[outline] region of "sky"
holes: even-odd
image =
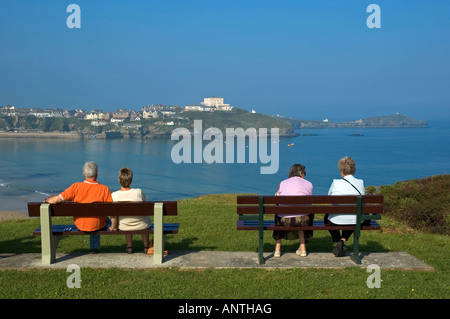
[[[104,1],[98,0],[1,0],[0,5],[0,106],[33,107],[113,111],[121,108],[140,110],[142,106],[159,103],[183,106],[202,102],[204,97],[223,97],[226,104],[271,115],[279,115],[302,119],[341,121],[399,113],[418,119],[450,119],[450,0],[323,0],[319,1],[283,0],[225,0]],[[380,7],[380,28],[368,28],[367,19],[373,12],[366,12],[371,3]],[[66,12],[71,3],[80,7],[80,28],[69,28],[66,21],[74,11]]]

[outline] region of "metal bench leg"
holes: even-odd
[[[264,241],[263,243],[264,235],[264,231],[263,227],[264,219],[264,201],[263,197],[259,197],[259,217],[258,215],[259,221],[259,242],[258,246],[259,264],[261,265],[265,264],[265,262],[263,254],[263,249]]]
[[[359,233],[357,236],[355,231],[354,237],[354,241],[353,246],[354,244],[354,249],[353,256],[350,258],[357,264],[362,264],[361,259],[359,256]]]
[[[48,265],[54,263],[56,259],[56,251],[59,241],[61,237],[59,236],[54,236],[52,230],[51,211],[50,204],[41,204],[40,209],[41,236],[42,264]]]
[[[163,232],[163,203],[155,203],[154,210],[154,249],[153,264],[162,264],[162,260],[164,255],[165,237],[166,237]]]
[[[357,203],[357,212],[356,225],[354,235],[354,241],[353,246],[354,244],[354,249],[353,256],[350,258],[357,264],[361,264],[361,260],[359,256],[359,240],[361,229],[361,221],[363,220],[362,211],[362,200],[361,196],[358,196]]]

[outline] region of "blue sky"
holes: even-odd
[[[380,0],[267,1],[241,0],[214,1],[210,0],[121,1],[53,0],[1,0],[0,5],[0,105],[14,105],[18,107],[49,107],[113,110],[121,108],[138,109],[145,105],[158,103],[184,105],[202,102],[204,97],[219,96],[231,105],[272,115],[277,114],[304,119],[350,120],[372,116],[400,113],[419,119],[450,119],[450,1]],[[81,7],[81,29],[69,29],[66,24],[67,6],[73,2]],[[381,29],[368,29],[366,7],[373,2],[381,7]]]

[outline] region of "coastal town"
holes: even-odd
[[[75,118],[79,119],[90,120],[92,126],[101,126],[110,123],[120,123],[128,120],[133,122],[140,121],[142,119],[171,118],[184,111],[200,111],[204,112],[225,111],[231,111],[234,107],[223,103],[223,98],[219,97],[207,97],[202,103],[187,105],[183,108],[178,105],[155,104],[143,106],[140,111],[121,109],[111,112],[104,112],[98,109],[93,109],[89,111],[80,109],[68,110],[64,110],[60,108],[50,108],[46,109],[38,108],[18,108],[8,105],[0,107],[0,115],[4,115],[12,117],[17,116],[32,116],[40,118]],[[173,121],[165,122],[166,125],[172,125]]]
[[[224,97],[204,97],[203,102],[183,106],[175,105],[155,104],[142,106],[140,110],[129,110],[122,108],[115,111],[105,112],[99,109],[84,110],[80,109],[66,110],[59,108],[21,108],[10,105],[0,106],[0,138],[16,137],[63,138],[81,139],[98,138],[137,138],[141,139],[156,138],[171,138],[171,133],[175,128],[184,127],[192,131],[194,120],[202,120],[206,127],[215,127],[223,130],[227,128],[279,128],[280,136],[295,136],[299,134],[294,129],[311,128],[381,128],[394,127],[399,128],[428,126],[425,120],[416,120],[397,113],[392,115],[374,117],[344,122],[334,122],[327,119],[319,121],[294,119],[277,115],[273,116],[258,113],[253,110],[249,111],[224,103]]]
[[[143,106],[140,110],[117,109],[117,111],[105,112],[100,109],[85,110],[81,109],[65,110],[61,108],[21,108],[9,105],[0,107],[0,133],[22,133],[14,136],[30,137],[34,134],[38,136],[56,136],[42,133],[72,133],[59,136],[73,137],[94,138],[161,136],[167,135],[168,129],[188,123],[192,117],[191,112],[205,112],[209,113],[218,112],[230,112],[236,108],[224,103],[223,97],[205,97],[201,103],[187,105],[183,107],[176,105],[155,104]]]

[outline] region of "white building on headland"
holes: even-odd
[[[220,111],[230,111],[234,108],[228,104],[224,104],[223,101],[224,99],[220,97],[207,97],[209,98],[204,98],[204,101],[199,104],[195,104],[187,105],[184,107],[185,111],[196,111],[211,112],[219,110]]]
[[[228,104],[225,104],[223,103],[224,99],[220,97],[213,97],[215,96],[212,97],[204,98],[204,100],[201,104],[204,106],[210,107],[216,110],[230,111],[234,108]]]

